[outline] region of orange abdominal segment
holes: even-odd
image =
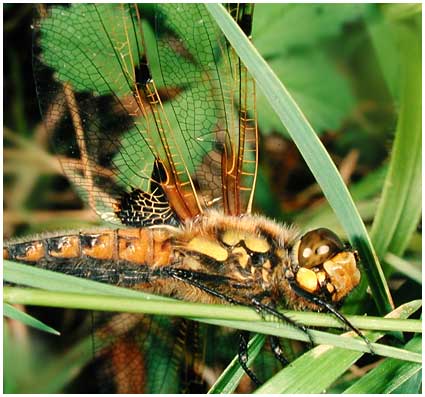
[[[107,231],[101,234],[95,234],[91,235],[85,234],[81,235],[80,241],[82,246],[81,250],[83,255],[94,258],[98,259],[109,260],[113,258],[113,252],[110,248],[113,244],[113,232],[111,231],[109,232]],[[82,243],[86,241],[86,244]]]

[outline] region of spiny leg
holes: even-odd
[[[282,365],[284,367],[289,364],[289,362],[283,355],[283,350],[282,348],[278,337],[271,335],[270,334],[269,339],[271,348],[273,353],[275,357]]]
[[[300,330],[308,336],[310,346],[314,345],[313,339],[307,327],[303,325],[296,322],[287,316],[281,313],[272,307],[266,304],[264,304],[257,299],[252,297],[252,302],[257,311],[262,315],[264,315],[264,313],[268,313],[274,316],[280,320],[285,323],[285,322]]]
[[[262,382],[259,381],[259,380],[252,370],[247,366],[248,358],[248,350],[249,332],[245,331],[239,332],[239,341],[238,360],[241,366],[245,372],[257,386],[261,386]]]

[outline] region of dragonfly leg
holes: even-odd
[[[238,360],[241,366],[245,372],[258,387],[262,384],[252,370],[247,366],[248,358],[248,350],[249,332],[245,331],[239,333],[239,341]]]
[[[255,308],[257,312],[258,312],[264,317],[265,313],[271,314],[273,316],[285,323],[285,322],[289,324],[298,329],[307,335],[309,339],[309,345],[314,347],[314,341],[307,327],[303,325],[298,323],[287,316],[283,314],[278,311],[273,307],[263,303],[255,297],[251,299],[251,301]]]
[[[284,357],[282,348],[278,337],[272,335],[270,336],[269,337],[270,345],[273,353],[275,357],[284,367],[289,364],[289,361]]]

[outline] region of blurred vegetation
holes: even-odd
[[[421,5],[395,4],[260,4],[255,7],[253,42],[291,93],[323,142],[348,186],[362,218],[369,230],[390,287],[395,306],[421,297],[421,143]],[[4,5],[4,234],[6,238],[54,230],[81,228],[97,224],[98,220],[73,191],[63,176],[43,130],[39,114],[31,67],[32,6],[22,4]],[[295,222],[301,229],[328,227],[343,235],[342,228],[323,196],[311,173],[277,117],[259,92],[258,97],[258,114],[261,137],[260,170],[255,200],[255,210],[285,222]],[[4,375],[11,381],[7,385],[12,392],[32,383],[41,356],[53,358],[66,346],[57,341],[52,349],[47,343],[51,338],[13,323],[6,326],[4,336],[8,342],[4,357],[5,363],[19,360],[20,366],[6,365]],[[350,298],[344,308],[346,312],[377,314],[364,284]],[[340,392],[353,384],[376,360],[364,357],[327,392]],[[32,312],[55,328],[75,328],[82,313],[68,314],[60,320],[37,309]],[[410,388],[400,390],[405,393],[417,392],[418,382],[412,375]]]

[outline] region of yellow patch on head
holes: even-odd
[[[227,250],[218,243],[212,240],[201,237],[195,237],[187,244],[186,249],[200,253],[206,255],[215,259],[215,260],[223,262],[228,258],[228,254]]]
[[[315,272],[309,269],[305,268],[300,268],[296,276],[296,280],[300,287],[309,292],[315,292],[318,286],[317,278]]]
[[[319,283],[319,284],[323,284],[325,282],[326,278],[326,273],[322,271],[318,271],[316,276]]]

